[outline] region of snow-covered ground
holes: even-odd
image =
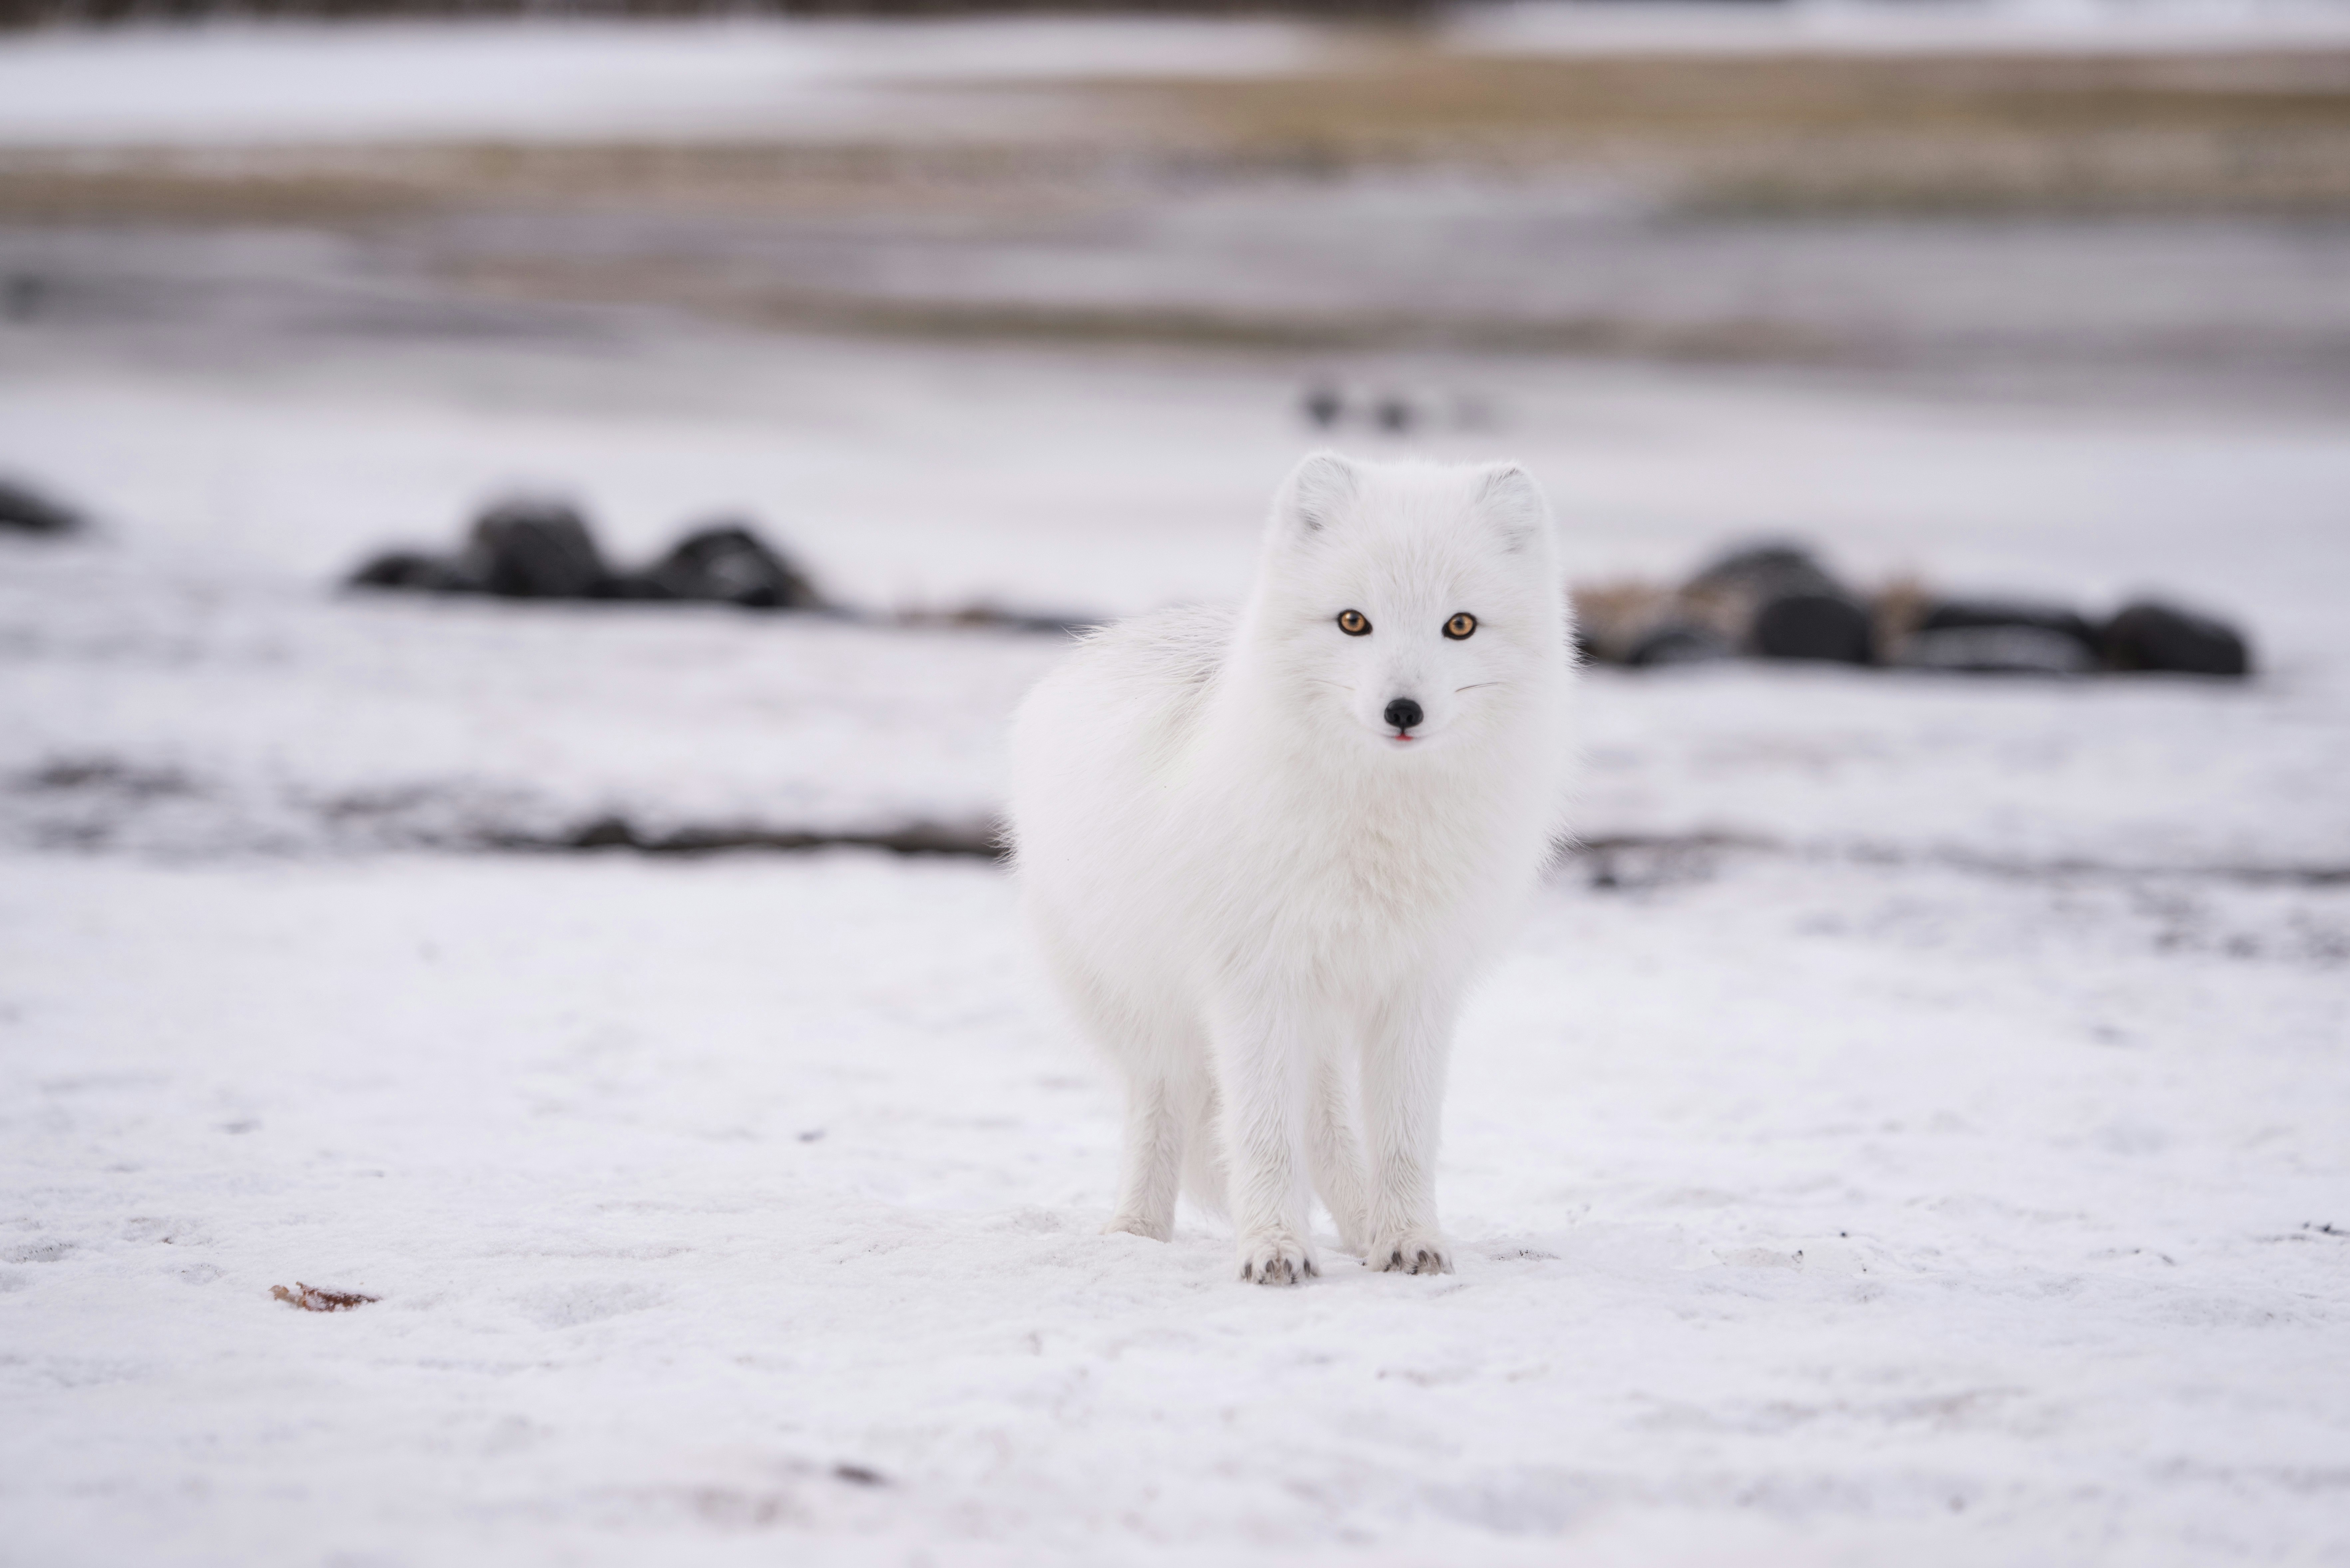
[[[171,853],[552,834],[614,810],[644,819],[850,827],[908,818],[972,821],[996,806],[1002,717],[1055,653],[1052,639],[993,631],[908,631],[688,609],[337,597],[328,585],[382,544],[453,545],[471,507],[511,486],[575,494],[622,559],[648,558],[690,521],[740,510],[785,539],[838,597],[877,608],[967,603],[1112,613],[1241,594],[1266,495],[1311,439],[1292,407],[1301,374],[1278,365],[686,337],[647,348],[331,350],[239,371],[42,364],[27,334],[28,376],[0,387],[0,467],[38,473],[99,510],[105,530],[80,544],[4,542],[11,716],[0,737],[0,829],[16,843],[99,842]],[[1939,585],[2071,600],[2095,610],[2152,588],[2241,619],[2267,673],[2248,687],[2156,680],[2050,686],[1743,667],[1590,681],[1586,833],[1736,836],[1825,852],[2212,871],[2350,866],[2350,667],[2336,646],[2350,565],[2350,448],[2342,417],[1936,403],[1693,375],[1457,361],[1418,368],[1430,385],[1474,391],[1494,428],[1396,441],[1349,431],[1357,450],[1521,456],[1553,490],[1575,576],[1679,575],[1722,541],[1762,530],[1809,535],[1861,580],[1907,569]]]
[[[1245,77],[1308,70],[1366,41],[1359,29],[1252,18],[1069,16],[889,20],[807,17],[348,23],[280,20],[27,31],[0,37],[0,149],[113,146],[329,146],[337,143],[913,136],[1068,129],[1068,122],[986,90],[1005,84]],[[2350,6],[2340,0],[1959,0],[1923,7],[1887,0],[1793,0],[1782,5],[1523,0],[1459,8],[1421,40],[1462,56],[1721,54],[2125,54],[2335,48],[2350,43]]]
[[[928,1562],[2350,1562],[2350,669],[2338,608],[2350,584],[2350,429],[2327,411],[1970,401],[1752,376],[1468,360],[1295,363],[663,336],[544,342],[109,339],[16,328],[0,343],[0,462],[91,505],[102,526],[83,540],[0,540],[0,1552],[5,1563]],[[1054,639],[680,609],[350,597],[333,580],[370,546],[453,541],[470,505],[515,484],[570,492],[629,559],[713,510],[748,509],[852,602],[1118,610],[1241,591],[1264,495],[1307,441],[1294,400],[1309,371],[1475,398],[1485,426],[1355,448],[1525,458],[1552,488],[1578,575],[1675,574],[1724,536],[1793,528],[1851,569],[2106,603],[2151,585],[2241,618],[2264,666],[2257,681],[2001,682],[1748,667],[1591,679],[1584,832],[1617,844],[1566,865],[1462,1028],[1441,1184],[1461,1272],[1431,1281],[1348,1271],[1289,1293],[1232,1283],[1226,1239],[1191,1222],[1171,1247],[1103,1236],[1118,1125],[1109,1089],[1030,977],[1003,873],[977,860],[457,853],[486,835],[552,834],[615,809],[647,823],[842,826],[983,819],[999,801],[1001,722]],[[381,1299],[328,1316],[271,1299],[296,1282]]]
[[[1276,21],[993,17],[909,25],[846,19],[743,17],[654,22],[509,20],[351,24],[287,21],[28,32],[0,41],[0,147],[109,144],[250,145],[468,140],[734,139],[786,134],[914,134],[1007,121],[939,90],[1035,78],[1107,79],[1290,69],[1314,57],[1314,34]]]
[[[1969,0],[1924,6],[1869,0],[1793,0],[1764,5],[1685,0],[1680,3],[1592,4],[1587,0],[1503,0],[1499,4],[1464,7],[1452,18],[1451,45],[1464,51],[1531,54],[1705,52],[1903,54],[1948,51],[1978,55],[2156,54],[2338,46],[2350,41],[2350,8],[2334,0]]]
[[[1458,1561],[2342,1563],[2350,1552],[2350,1395],[2340,898],[2326,948],[2271,940],[2309,901],[2180,886],[2003,882],[1957,872],[1753,865],[1635,896],[1556,887],[1462,1028],[1442,1185],[1461,1272],[1425,1281],[1346,1271],[1287,1293],[1232,1283],[1227,1239],[1188,1225],[1171,1246],[1103,1236],[1117,1115],[1024,980],[1008,886],[988,868],[847,857],[677,865],[399,858],[311,865],[12,857],[0,893],[6,981],[0,1221],[0,1508],[12,1563],[164,1563]],[[349,1314],[306,1316],[268,1296],[296,1281],[382,1298]]]

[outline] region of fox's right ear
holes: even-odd
[[[1500,528],[1510,550],[1523,550],[1549,529],[1549,509],[1539,486],[1522,466],[1515,462],[1502,462],[1488,470],[1480,486],[1477,498],[1479,506]]]
[[[1282,491],[1276,516],[1296,535],[1317,535],[1334,523],[1357,493],[1357,473],[1346,458],[1326,449],[1307,455],[1290,475]]]

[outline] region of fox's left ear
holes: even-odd
[[[1516,552],[1535,545],[1547,534],[1550,524],[1547,504],[1538,485],[1522,466],[1513,462],[1495,465],[1485,473],[1477,491],[1476,508],[1503,533],[1509,549]]]

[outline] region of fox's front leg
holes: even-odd
[[[1365,1034],[1362,1083],[1370,1180],[1369,1244],[1365,1262],[1376,1270],[1430,1274],[1452,1272],[1451,1253],[1439,1226],[1433,1184],[1454,1008],[1450,994],[1404,993],[1378,1011]]]
[[[1308,1239],[1308,1199],[1305,1147],[1312,1051],[1295,1013],[1261,1000],[1233,1006],[1218,1018],[1214,1031],[1231,1209],[1238,1237],[1239,1278],[1266,1284],[1296,1284],[1320,1272]]]
[[[1128,1109],[1118,1206],[1105,1233],[1129,1233],[1164,1241],[1172,1236],[1183,1151],[1183,1132],[1175,1085],[1167,1075],[1131,1071],[1128,1086]]]

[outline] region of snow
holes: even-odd
[[[1035,102],[1016,108],[990,88],[1010,84],[1255,76],[1310,70],[1362,42],[1352,30],[1265,19],[1067,16],[879,21],[819,17],[634,20],[553,19],[342,23],[267,20],[21,31],[0,37],[0,148],[246,147],[499,140],[568,141],[905,136],[1070,128]],[[1876,0],[1793,0],[1788,4],[1592,4],[1583,0],[1524,0],[1465,8],[1440,24],[1440,47],[1465,54],[2081,52],[2100,54],[2340,47],[2350,39],[2350,8],[2336,0],[1986,0],[1918,6]]]
[[[2339,637],[2350,441],[2327,410],[1995,403],[1723,373],[1455,360],[1320,364],[664,336],[578,343],[249,342],[221,361],[185,343],[51,338],[24,328],[0,386],[0,468],[38,477],[100,514],[89,538],[0,545],[0,1558],[31,1563],[1054,1562],[2350,1562],[2350,1239],[2348,964],[2350,682]],[[706,857],[461,853],[484,834],[556,831],[611,809],[651,824],[867,825],[982,819],[1001,799],[1001,722],[1055,639],[708,611],[350,597],[330,584],[369,546],[453,541],[468,506],[512,483],[567,489],[629,559],[715,508],[749,507],[852,602],[1126,608],[1240,591],[1263,496],[1305,442],[1292,400],[1308,369],[1476,391],[1496,427],[1415,439],[1440,456],[1512,449],[1552,486],[1577,574],[1676,573],[1724,535],[1795,525],[1848,567],[2104,603],[2152,584],[2242,618],[2264,664],[2259,680],[1997,681],[1748,667],[1590,680],[1585,834],[1461,1027],[1440,1192],[1462,1262],[1448,1279],[1332,1272],[1287,1293],[1232,1283],[1228,1237],[1191,1216],[1171,1246],[1104,1236],[1118,1121],[1109,1086],[1035,980],[999,869],[852,853]],[[296,1282],[380,1299],[320,1315],[271,1299]]]
[[[2344,1199],[2339,897],[2329,955],[2232,946],[2279,898],[1985,881],[1961,873],[1752,866],[1630,897],[1556,887],[1462,1029],[1442,1194],[1463,1254],[1457,1276],[1418,1281],[1343,1269],[1295,1293],[1232,1283],[1228,1240],[1192,1224],[1170,1246],[1101,1235],[1118,1122],[1107,1093],[1026,984],[1007,885],[991,869],[847,857],[673,865],[400,858],[309,866],[18,858],[0,889],[8,997],[0,1510],[23,1561],[840,1561],[1361,1560],[1605,1561],[2341,1561],[2350,1385],[2339,1350],[2350,1241],[2322,1231]],[[383,1298],[348,1314],[306,1317],[267,1295],[295,1280]]]
[[[1252,75],[1296,67],[1315,55],[1305,29],[1271,21],[1017,17],[885,24],[845,19],[737,17],[660,22],[492,20],[357,24],[275,21],[20,33],[0,40],[0,146],[326,144],[378,141],[687,140],[846,133],[898,135],[971,123],[972,105],[942,102],[938,90],[1036,78],[1112,79],[1195,75]]]
[[[1475,53],[1562,55],[1690,53],[1895,55],[1958,52],[1979,55],[2120,55],[2338,47],[2350,38],[2350,10],[2336,0],[1970,0],[1921,6],[1874,0],[1788,0],[1783,4],[1752,5],[1731,0],[1682,0],[1663,4],[1587,4],[1571,0],[1504,0],[1463,11],[1450,29],[1452,47]]]
[[[635,355],[499,349],[306,358],[297,369],[55,369],[0,390],[0,465],[39,473],[109,520],[104,535],[74,546],[9,545],[0,594],[14,636],[12,722],[0,732],[0,777],[107,763],[113,783],[0,793],[0,830],[21,843],[100,841],[164,852],[551,836],[612,811],[654,825],[712,821],[848,828],[904,820],[978,821],[1001,799],[1001,719],[1056,651],[1054,639],[990,631],[920,631],[631,606],[536,607],[329,595],[326,585],[382,544],[454,545],[469,507],[514,485],[575,493],[621,559],[647,558],[693,519],[746,509],[852,605],[944,607],[972,600],[1085,613],[1239,596],[1266,494],[1307,440],[1290,406],[1299,378],[1282,366],[788,343],[768,352],[718,339]],[[2349,866],[2350,690],[2334,644],[2345,559],[2338,498],[2350,491],[2350,446],[2331,417],[1960,405],[1691,376],[1457,363],[1430,369],[1479,389],[1500,430],[1437,435],[1409,447],[1468,459],[1509,449],[1551,485],[1575,576],[1679,575],[1724,539],[1767,529],[1807,535],[1860,579],[1911,569],[1939,584],[2074,600],[2095,610],[2153,588],[2241,619],[2269,675],[2247,688],[2160,680],[2055,685],[1741,667],[1591,681],[1584,828],[1588,835],[1724,835],[1823,853],[2208,871]]]

